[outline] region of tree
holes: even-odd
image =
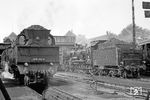
[[[118,39],[128,42],[132,42],[133,40],[132,36],[133,38],[132,30],[133,28],[131,23],[130,25],[129,25],[123,29],[119,35],[118,34]],[[141,28],[143,27],[135,26],[136,36],[136,41],[139,42],[140,40],[149,39],[150,39],[150,30],[146,29]]]
[[[9,36],[4,38],[3,41],[5,43],[11,43],[16,40],[17,36],[13,31]]]
[[[109,31],[106,31],[108,39],[115,38],[117,38],[117,35]]]
[[[11,38],[5,37],[3,40],[4,43],[8,43],[9,44],[13,42],[9,39]]]
[[[88,40],[85,36],[85,35],[80,34],[76,36],[76,43],[78,44],[85,45],[83,46],[87,45],[88,41]]]

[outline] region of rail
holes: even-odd
[[[54,87],[50,87],[52,88],[48,88],[48,89],[44,91],[43,98],[44,96],[43,100],[82,100],[82,99],[73,95],[71,95],[71,94],[66,92]]]
[[[102,86],[108,88],[114,89],[117,91],[114,91],[119,93],[120,92],[125,94],[126,95],[137,98],[141,98],[147,100],[149,100],[150,91],[150,87],[149,89],[147,89],[143,87],[142,88],[142,95],[134,95],[130,93],[130,88],[134,87],[132,88],[134,88],[135,85],[133,83],[132,85],[128,84],[120,84],[122,83],[116,84],[116,81],[117,83],[119,79],[127,81],[129,81],[129,83],[131,83],[130,81],[135,81],[130,79],[126,79],[116,78],[101,76],[101,78],[94,75],[91,70],[89,70],[89,74],[85,76],[87,76],[87,78],[82,78],[83,79],[82,83],[83,82],[90,84],[90,86],[97,94],[98,92],[98,86]],[[81,80],[81,77],[79,77],[75,75],[69,75],[69,77],[74,78],[75,78],[76,82],[77,81]],[[60,74],[60,75],[65,77],[66,79],[66,75]],[[116,80],[115,84],[114,82],[111,82],[109,81],[114,80],[114,81]],[[141,81],[137,80],[140,82],[143,82]],[[107,79],[109,78],[110,80]],[[137,87],[139,86],[138,84]]]
[[[90,79],[90,86],[96,93],[97,91],[97,89],[98,81],[95,76],[93,72],[92,73],[93,69],[90,69],[88,70],[89,72],[90,77],[89,75]],[[98,72],[98,71],[97,70],[97,72]],[[95,73],[96,73],[96,72],[95,71]]]

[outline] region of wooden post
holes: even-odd
[[[0,81],[0,90],[1,90],[3,95],[5,99],[6,100],[11,100],[9,95],[3,83],[2,82],[1,78]]]
[[[93,49],[91,45],[91,68],[93,68]]]

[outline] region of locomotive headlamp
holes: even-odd
[[[28,62],[24,63],[24,66],[28,67],[28,63],[26,63]]]
[[[141,61],[145,64],[147,62],[145,61]]]
[[[25,70],[25,74],[28,74],[30,72],[26,71]]]
[[[41,38],[37,37],[36,36],[36,40],[39,40]]]
[[[125,63],[122,61],[119,63],[122,65]]]
[[[54,75],[57,71],[56,67],[51,67],[48,69],[48,73],[49,71],[51,75]]]
[[[55,65],[52,63],[50,63],[50,65]]]

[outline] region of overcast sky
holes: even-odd
[[[2,42],[4,37],[9,35],[11,32],[15,32],[16,34],[20,34],[19,33],[22,29],[34,24],[38,24],[44,26],[44,27],[53,30],[50,32],[54,35],[64,35],[67,31],[72,29],[75,34],[82,34],[86,35],[87,38],[90,38],[106,34],[106,31],[110,31],[116,34],[119,34],[123,28],[132,23],[131,0],[0,0],[0,42]],[[150,29],[150,19],[148,19],[144,18],[144,11],[142,8],[142,0],[137,0],[135,0],[135,12],[136,24],[144,28]],[[150,0],[143,0],[144,1],[150,1]]]

